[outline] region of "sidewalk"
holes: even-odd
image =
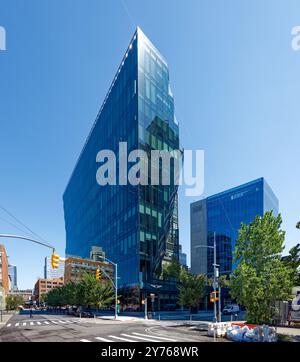
[[[144,319],[140,317],[124,316],[118,316],[116,320],[115,317],[116,316],[97,316],[96,321],[99,320],[103,320],[118,321],[122,322],[135,321],[144,321]]]
[[[6,323],[10,320],[10,318],[14,316],[16,313],[15,311],[9,312],[3,311],[2,316],[2,322],[1,319],[1,314],[0,317],[0,329],[4,327]]]
[[[277,333],[289,336],[294,336],[300,337],[300,328],[284,327],[277,327]]]

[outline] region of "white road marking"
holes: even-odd
[[[30,322],[30,325],[34,325],[34,322]]]
[[[26,326],[26,322],[25,323],[24,321],[23,326]]]
[[[151,338],[155,338],[168,341],[177,342],[175,341],[177,340],[168,338],[155,335],[148,335],[135,332],[132,333],[132,334],[140,336],[150,337]]]
[[[114,342],[114,341],[100,337],[95,337],[95,339],[105,342]]]
[[[45,324],[49,325],[50,323],[48,321],[44,321]]]
[[[66,324],[66,322],[61,320],[59,320],[60,323],[65,324]]]
[[[55,324],[59,324],[58,323],[57,321],[52,321],[54,320],[50,321]]]
[[[41,325],[41,322],[37,321],[37,324],[40,325]]]
[[[145,341],[158,342],[160,341],[156,340],[150,338],[142,337],[132,335],[124,334],[120,334],[126,337],[128,337],[141,340]]]
[[[136,342],[136,341],[128,339],[115,336],[111,335],[108,336],[108,337],[116,339],[123,341],[130,342]]]
[[[7,324],[7,327],[10,327],[11,325],[12,324]]]
[[[92,342],[90,340],[84,339],[79,340],[82,342]]]
[[[19,326],[19,323],[16,323],[15,326]]]

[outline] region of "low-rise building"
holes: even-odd
[[[53,279],[45,279],[39,278],[36,283],[34,287],[34,293],[33,291],[34,299],[37,301],[41,301],[42,299],[42,295],[46,294],[53,289],[57,287],[60,287],[64,285],[64,280],[63,278]]]
[[[13,290],[9,292],[9,295],[16,296],[21,296],[23,299],[24,303],[31,301],[32,301],[33,297],[33,290],[31,289],[27,289],[25,290]]]

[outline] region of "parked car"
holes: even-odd
[[[94,317],[93,313],[92,313],[89,311],[84,311],[81,313],[81,317],[84,318],[93,318]]]
[[[69,308],[67,313],[70,315],[75,315],[76,313],[76,308],[72,307],[74,308]]]
[[[225,306],[222,313],[224,314],[222,315],[231,315],[238,314],[240,313],[240,309],[239,305],[233,304]]]

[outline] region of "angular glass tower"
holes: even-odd
[[[220,264],[220,274],[230,274],[235,267],[233,260],[233,253],[238,235],[238,231],[242,222],[246,224],[250,223],[257,215],[263,215],[267,211],[273,211],[274,216],[278,214],[278,200],[270,187],[263,177],[239,186],[211,196],[205,199],[192,203],[190,208],[191,226],[191,269],[194,274],[202,273],[211,276],[213,275],[213,249],[204,246],[213,246],[214,236],[216,232],[217,264]]]
[[[117,263],[120,276],[119,283],[120,287],[134,287],[143,293],[142,297],[156,284],[161,284],[160,291],[166,296],[161,298],[160,303],[170,303],[176,288],[162,282],[160,278],[163,265],[173,258],[179,259],[178,232],[177,187],[173,185],[168,186],[116,185],[99,186],[96,181],[96,173],[99,166],[96,162],[96,155],[100,150],[107,149],[114,151],[117,156],[117,166],[119,142],[127,142],[129,154],[132,149],[142,149],[150,155],[151,150],[179,150],[179,130],[174,114],[174,102],[170,87],[168,66],[164,58],[138,27],[132,39],[85,144],[63,196],[66,234],[66,255],[89,256],[92,246],[101,246],[107,257]]]

